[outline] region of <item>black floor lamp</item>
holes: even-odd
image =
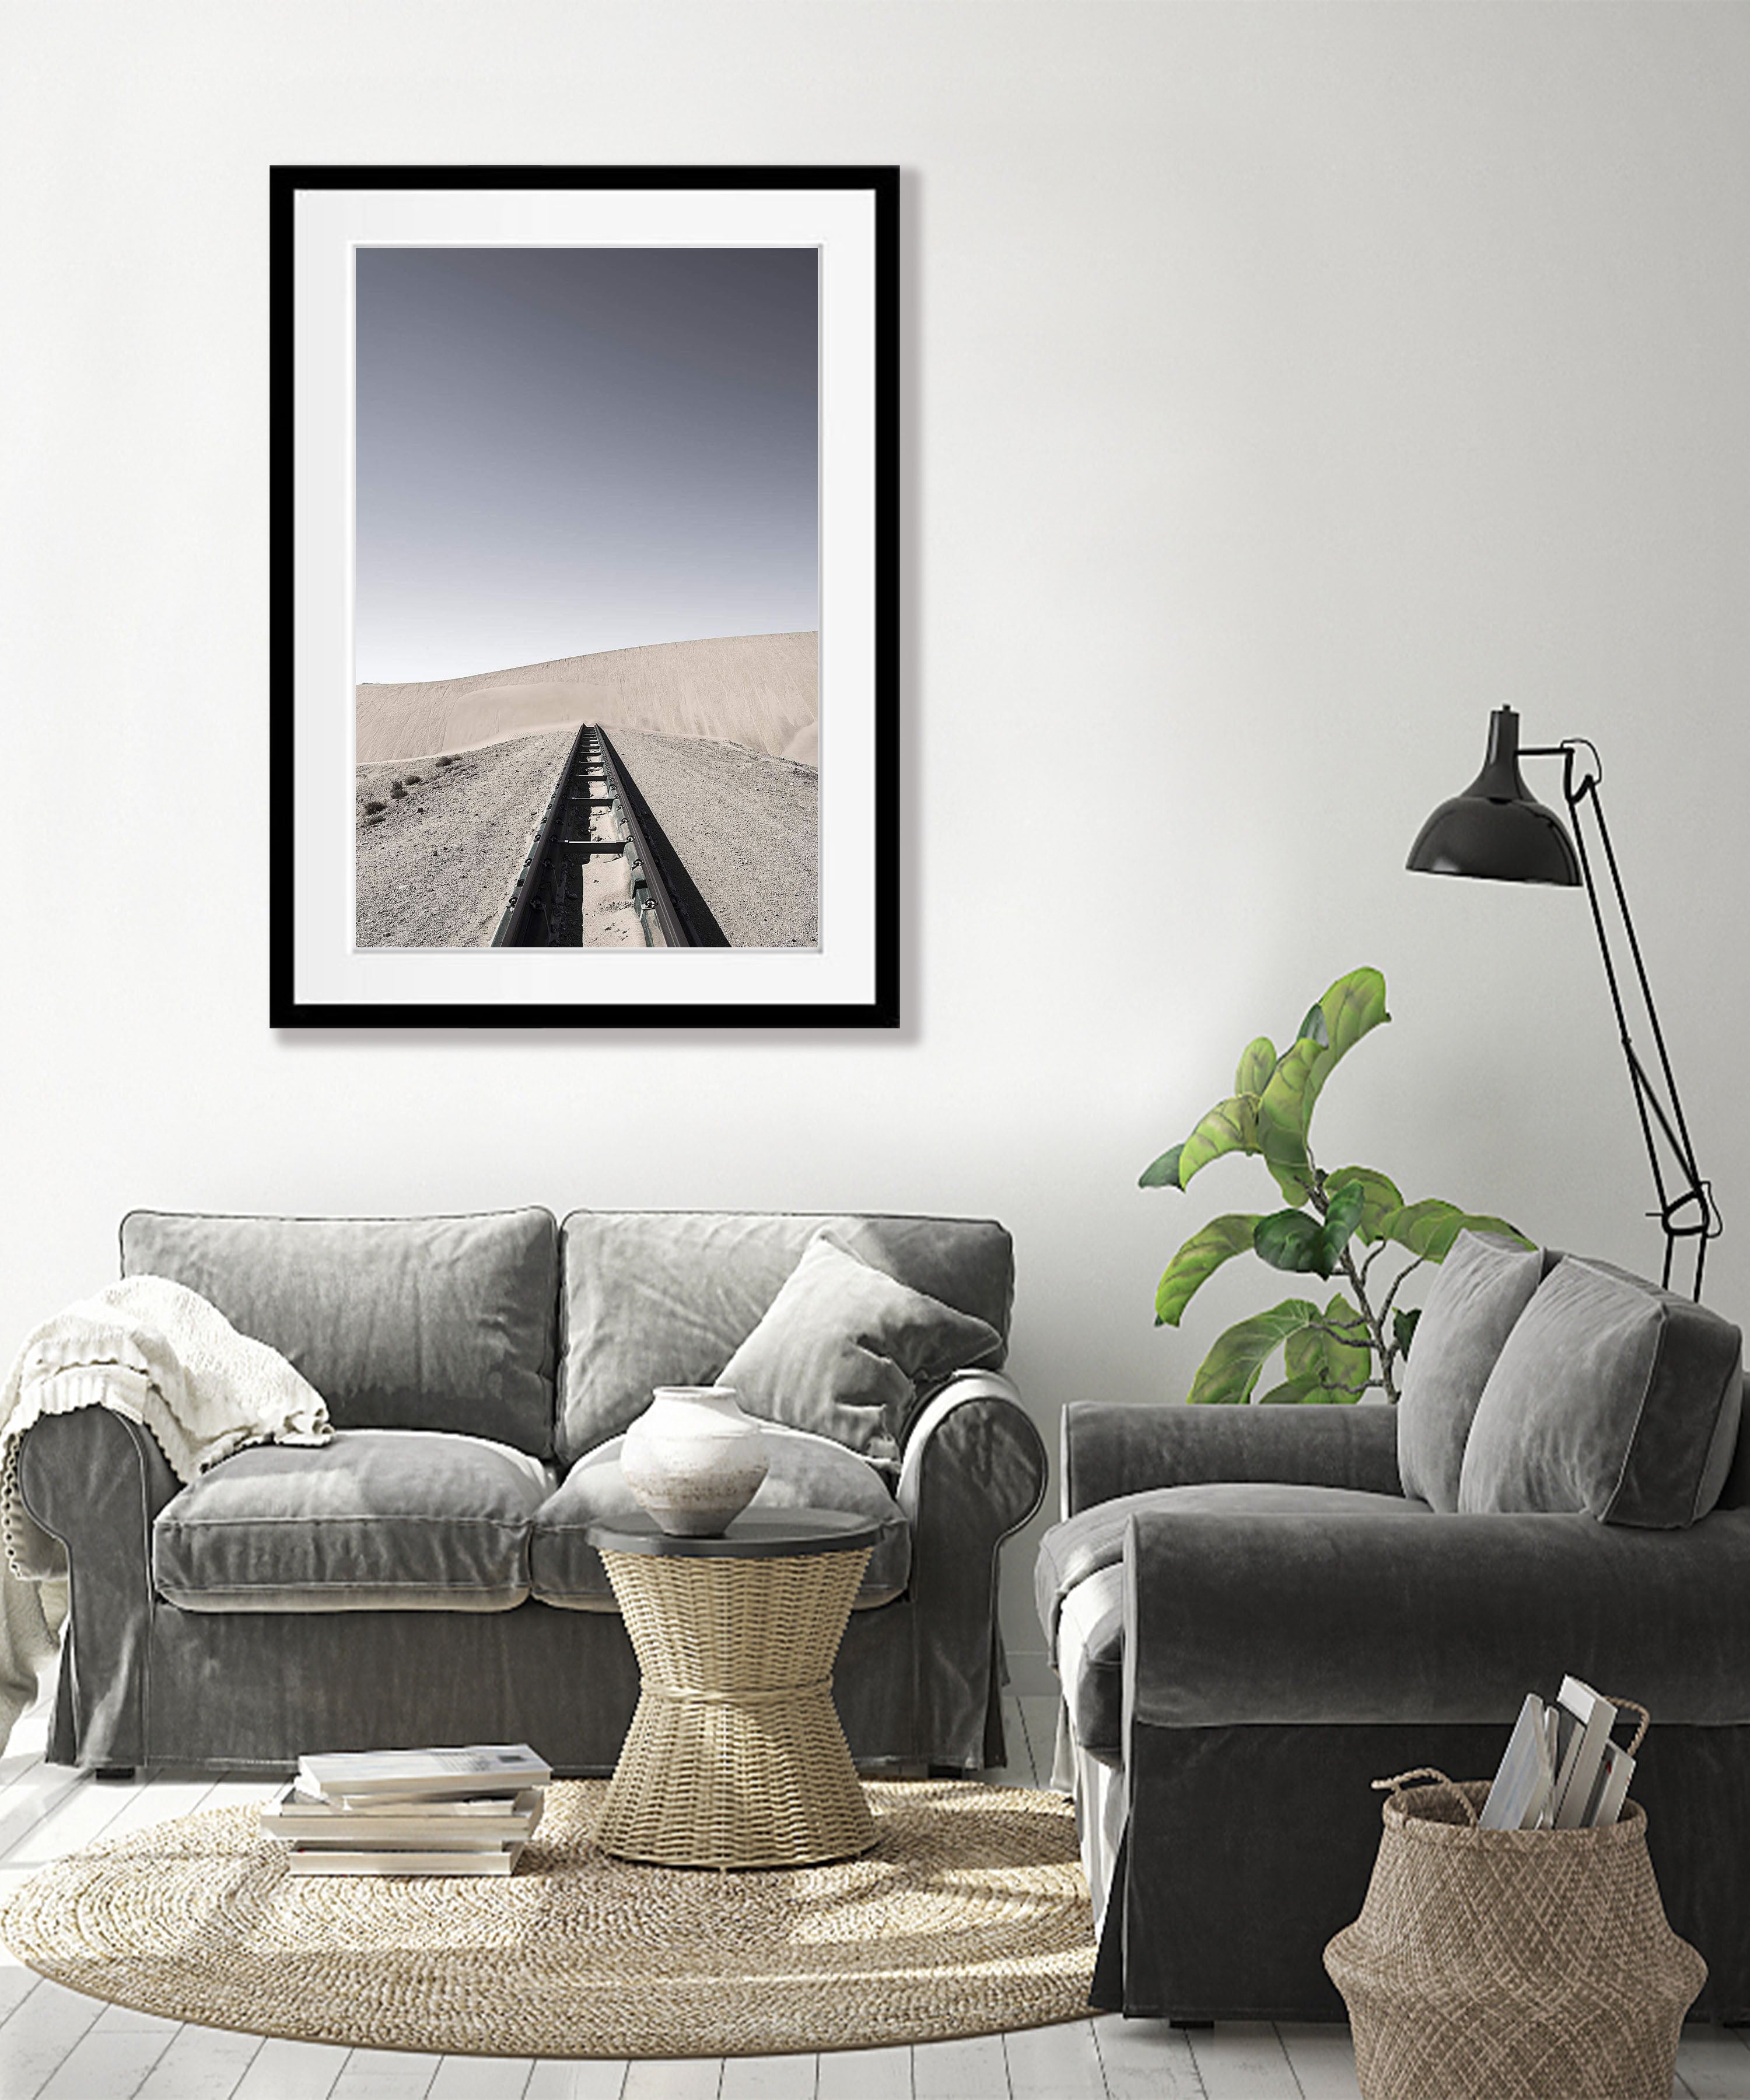
[[[1710,1185],[1699,1175],[1598,793],[1602,770],[1596,748],[1585,739],[1570,739],[1554,747],[1519,748],[1518,713],[1502,708],[1492,712],[1484,769],[1463,793],[1441,804],[1422,827],[1406,862],[1410,870],[1488,879],[1581,886],[1586,890],[1654,1180],[1665,1245],[1662,1282],[1668,1289],[1677,1243],[1683,1238],[1695,1242],[1692,1295],[1699,1300],[1707,1244],[1721,1229]],[[1648,1073],[1632,1041],[1619,977],[1580,820],[1583,806],[1589,810],[1604,858],[1656,1053],[1662,1087]],[[1520,757],[1563,759],[1563,793],[1573,827],[1572,839],[1557,814],[1531,796],[1519,768]]]

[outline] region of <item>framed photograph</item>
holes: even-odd
[[[271,174],[271,1018],[273,1026],[895,1026],[898,1024],[897,170],[891,168],[397,167],[276,167]]]

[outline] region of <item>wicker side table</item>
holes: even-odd
[[[672,1866],[784,1868],[847,1857],[869,1849],[875,1833],[831,1696],[831,1669],[878,1529],[861,1519],[836,1512],[802,1511],[738,1516],[720,1538],[673,1538],[646,1518],[597,1521],[586,1534],[602,1555],[642,1673],[639,1701],[607,1793],[595,1842],[615,1856]]]

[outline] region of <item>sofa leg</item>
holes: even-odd
[[[1215,2023],[1213,2020],[1187,2018],[1170,2018],[1167,2023],[1174,2030],[1193,2032],[1212,2032]]]
[[[123,1765],[108,1765],[95,1767],[93,1776],[99,1781],[132,1781],[135,1776],[136,1770],[135,1767]]]

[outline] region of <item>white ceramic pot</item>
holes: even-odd
[[[633,1497],[668,1533],[716,1538],[749,1503],[766,1476],[769,1461],[759,1423],[742,1411],[734,1389],[719,1387],[656,1388],[650,1407],[633,1422],[625,1434],[619,1462]]]

